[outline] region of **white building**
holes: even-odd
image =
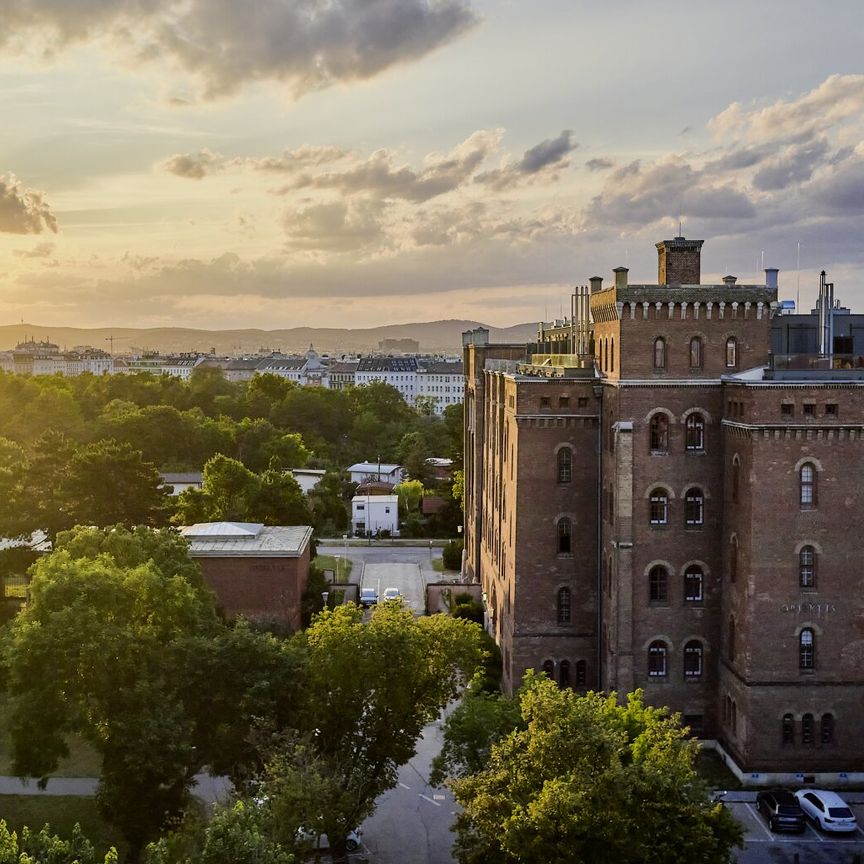
[[[463,365],[461,361],[426,361],[420,360],[417,372],[417,396],[426,397],[434,401],[435,413],[441,415],[446,407],[463,402],[464,392],[464,382]]]
[[[131,359],[127,359],[125,373],[132,374],[147,372],[158,375],[169,375],[186,381],[191,377],[192,371],[204,362],[206,358],[202,355],[182,354],[183,355],[169,356],[155,355]]]
[[[326,472],[322,469],[292,469],[290,473],[299,484],[304,494],[308,494],[311,490],[315,488],[324,476]]]
[[[398,509],[398,495],[357,495],[352,498],[352,529],[356,535],[377,535],[387,531],[391,536],[399,536]]]
[[[377,380],[391,385],[397,389],[409,405],[413,406],[417,392],[417,359],[412,357],[369,357],[360,359],[355,375],[355,386],[365,386]]]
[[[395,486],[402,481],[402,466],[395,464],[365,461],[360,463],[356,463],[347,469],[352,482],[359,483],[371,481],[388,483]]]
[[[164,486],[171,488],[170,495],[177,496],[187,489],[192,488],[201,489],[203,486],[203,476],[202,472],[160,472]]]

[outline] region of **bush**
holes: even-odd
[[[453,613],[453,618],[462,618],[476,622],[482,626],[484,619],[484,608],[481,604],[473,600],[466,603],[457,603]]]
[[[443,549],[442,558],[445,568],[449,570],[461,571],[462,563],[462,556],[465,543],[461,540],[454,540],[449,542]]]

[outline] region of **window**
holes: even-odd
[[[823,745],[827,745],[833,743],[834,739],[834,718],[831,713],[822,714],[820,726],[820,740]]]
[[[562,447],[558,452],[558,483],[570,483],[572,479],[572,450],[568,447]]]
[[[666,339],[659,337],[654,340],[653,363],[655,370],[662,370],[666,368]]]
[[[551,680],[555,681],[554,674],[554,662],[548,659],[544,661],[542,668],[543,673]]]
[[[737,502],[739,497],[740,477],[740,463],[737,458],[733,458],[732,471],[732,501]]]
[[[669,420],[667,415],[662,413],[657,413],[651,418],[649,430],[650,430],[650,449],[652,453],[668,453],[668,436]]]
[[[571,618],[571,593],[569,587],[563,587],[559,589],[557,597],[557,620],[559,625],[565,625],[570,624]]]
[[[559,407],[564,408],[569,407],[569,396],[559,396]]]
[[[560,661],[559,668],[559,683],[561,688],[570,687],[571,685],[570,670],[570,663],[567,659]]]
[[[737,368],[737,341],[735,337],[730,337],[726,339],[725,354],[725,366],[728,368]]]
[[[815,589],[815,582],[816,572],[815,565],[816,561],[815,550],[813,546],[807,545],[802,547],[799,553],[799,583],[801,588],[811,590]]]
[[[781,406],[781,416],[784,418],[794,418],[794,404],[788,403],[783,403]]]
[[[825,406],[825,413],[826,417],[832,417],[836,418],[838,415],[838,404],[834,403],[827,403]]]
[[[540,397],[540,408],[549,408],[551,404],[550,397]]]
[[[668,496],[665,490],[661,489],[654,489],[650,495],[650,525],[663,526],[668,524],[669,507],[668,502]]]
[[[814,718],[812,714],[808,713],[802,716],[801,727],[801,738],[802,744],[812,746],[814,739],[813,735],[814,731]]]
[[[815,646],[814,631],[810,628],[803,628],[799,635],[799,669],[803,671],[812,671],[815,667]]]
[[[788,713],[783,715],[781,731],[783,745],[790,745],[794,743],[794,719],[792,714]]]
[[[727,626],[727,653],[728,659],[734,663],[736,651],[735,653],[736,627],[734,617],[730,616]]]
[[[802,410],[803,416],[811,418],[815,416],[815,403],[803,403]]]
[[[697,678],[702,676],[703,670],[703,647],[701,643],[693,639],[684,646],[684,674],[685,678]]]
[[[614,372],[615,370],[615,358],[614,337],[611,337],[610,344],[609,371]]]
[[[577,687],[584,687],[587,682],[587,664],[585,660],[580,660],[576,662],[575,679],[575,683]]]
[[[799,478],[800,504],[802,508],[807,508],[814,507],[816,502],[816,476],[814,466],[810,463],[806,463],[800,467]]]
[[[685,572],[684,577],[684,598],[686,602],[702,602],[704,598],[704,575],[701,568],[697,566],[689,566]]]
[[[668,603],[668,573],[665,567],[661,566],[654,566],[649,573],[649,602],[654,603]]]
[[[558,522],[557,528],[558,546],[558,554],[571,554],[572,525],[571,520],[567,517],[562,517]]]
[[[735,582],[737,578],[738,566],[738,544],[737,537],[733,537],[730,544],[730,550],[729,573],[731,582]]]
[[[685,426],[685,442],[687,451],[700,451],[704,450],[705,435],[705,421],[703,416],[698,413],[692,413],[687,418]]]
[[[577,397],[577,407],[584,408],[588,406],[588,397]]]
[[[703,365],[703,345],[701,337],[693,337],[690,341],[689,360],[689,364],[692,369],[701,369]]]
[[[702,491],[697,488],[690,488],[685,494],[685,525],[689,528],[698,528],[703,526],[704,522],[704,497]]]
[[[665,677],[667,673],[667,647],[662,641],[653,641],[649,647],[648,656],[648,676],[654,678]]]

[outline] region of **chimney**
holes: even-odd
[[[615,286],[616,290],[621,290],[626,288],[628,283],[628,275],[629,269],[625,267],[618,267],[613,270],[615,277]]]
[[[737,277],[730,275],[728,275],[722,278],[724,283],[727,287],[733,287],[737,281]]]
[[[778,275],[779,271],[778,268],[765,268],[765,285],[767,288],[778,289]]]
[[[602,287],[603,277],[597,276],[589,278],[591,293],[595,293],[601,291]]]
[[[699,285],[701,280],[701,247],[705,241],[699,240],[688,240],[683,237],[677,237],[672,240],[659,241],[656,245],[658,252],[658,285]]]

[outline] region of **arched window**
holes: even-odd
[[[651,419],[649,428],[650,434],[650,449],[652,453],[659,454],[664,454],[668,452],[668,444],[669,422],[668,416],[661,412],[653,415]]]
[[[659,337],[654,340],[653,362],[654,368],[658,370],[662,370],[666,368],[667,357],[666,356],[666,341],[663,337]]]
[[[685,445],[687,451],[701,451],[705,449],[705,419],[700,413],[695,412],[690,414],[687,418],[685,426]]]
[[[686,602],[697,603],[701,603],[704,599],[704,575],[702,569],[695,565],[691,565],[686,570],[684,576],[684,598]]]
[[[813,628],[803,628],[799,635],[799,670],[813,670],[815,667],[815,638]]]
[[[604,371],[608,370],[609,366],[609,343],[608,339],[603,338],[603,369]]]
[[[565,446],[558,451],[558,483],[570,483],[572,479],[572,450]]]
[[[731,707],[731,727],[733,735],[737,734],[737,702],[733,699]]]
[[[649,602],[654,603],[668,603],[668,572],[665,567],[659,565],[652,568],[649,573]]]
[[[807,589],[811,590],[815,589],[816,571],[816,556],[814,547],[810,545],[804,545],[799,552],[799,584],[802,589]]]
[[[729,573],[731,582],[735,582],[737,578],[738,568],[738,544],[737,537],[733,537],[730,543]]]
[[[699,528],[703,526],[704,522],[704,498],[702,490],[695,487],[687,490],[685,494],[685,524],[687,528]]]
[[[609,368],[611,372],[615,372],[615,348],[614,337],[611,337],[610,342],[610,364]]]
[[[569,517],[563,517],[558,520],[557,529],[557,548],[558,554],[571,554],[572,548],[572,523]]]
[[[656,488],[650,494],[650,524],[660,526],[668,524],[669,518],[669,502],[667,492],[661,488]]]
[[[733,458],[732,469],[732,501],[737,502],[739,497],[740,477],[740,463],[737,459]]]
[[[805,463],[800,467],[799,476],[800,504],[802,508],[810,508],[815,506],[816,502],[816,473],[814,465],[810,463]]]
[[[782,745],[790,745],[794,743],[794,719],[791,713],[783,714],[782,723]]]
[[[825,745],[832,744],[834,740],[834,719],[833,715],[829,713],[824,713],[821,718],[820,729],[820,739],[822,744]]]
[[[736,368],[738,363],[737,352],[737,339],[734,337],[730,337],[726,339],[725,352],[725,364],[727,368]]]
[[[701,369],[703,365],[703,345],[701,337],[696,336],[690,340],[689,359],[689,364],[692,369]]]
[[[685,678],[697,678],[702,676],[703,672],[703,646],[698,640],[692,640],[685,644],[683,655],[684,659],[684,674]]]
[[[736,628],[734,616],[729,616],[727,628],[727,653],[728,659],[732,662],[734,662],[736,654]]]
[[[559,685],[563,688],[571,686],[570,667],[570,662],[566,659],[559,662]]]
[[[667,646],[661,641],[657,640],[650,644],[648,652],[648,676],[654,678],[665,677],[667,673]]]
[[[569,587],[563,587],[558,590],[557,599],[557,620],[559,625],[566,625],[570,624],[571,618],[571,593]]]
[[[585,660],[580,660],[576,662],[575,675],[575,683],[577,687],[584,687],[587,682],[587,664]]]
[[[555,680],[554,671],[554,662],[548,659],[544,661],[542,668],[543,673],[551,680],[553,681]]]
[[[802,744],[812,746],[814,742],[814,718],[812,714],[808,713],[802,716],[801,729],[801,738]]]

